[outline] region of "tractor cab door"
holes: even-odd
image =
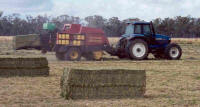
[[[144,35],[149,41],[149,43],[153,45],[157,43],[156,42],[154,31],[151,26],[150,24],[143,24],[142,27],[142,32]]]

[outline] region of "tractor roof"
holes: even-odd
[[[150,24],[150,22],[140,21],[131,21],[133,22],[130,21],[126,23],[129,24],[134,24],[132,25],[137,24]]]

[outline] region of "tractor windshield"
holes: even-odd
[[[63,29],[65,31],[66,31],[71,28],[71,25],[65,25]]]
[[[132,24],[128,24],[126,27],[125,35],[126,34],[128,35],[133,34],[134,28],[134,27]]]

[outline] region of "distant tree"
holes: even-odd
[[[26,16],[26,18],[22,18],[19,13],[18,15],[17,13],[9,15],[3,15],[3,11],[0,11],[0,35],[16,35],[31,34],[35,33],[39,34],[41,29],[42,29],[43,23],[50,22],[51,22],[55,23],[58,28],[62,29],[64,24],[82,24],[91,27],[103,29],[106,35],[109,36],[120,36],[125,33],[124,32],[126,27],[126,22],[129,21],[141,21],[140,19],[136,18],[130,18],[126,20],[124,20],[120,21],[118,17],[114,17],[107,19],[101,16],[97,15],[85,17],[84,19],[77,17],[66,15],[61,15],[57,17],[52,17],[45,15],[43,16],[39,15],[35,17],[31,16]],[[169,35],[173,37],[200,37],[200,18],[193,18],[190,16],[183,17],[181,16],[176,16],[178,17],[170,18],[164,18],[166,19],[157,18],[153,21],[156,32],[162,34]]]
[[[78,17],[70,16],[66,15],[63,15],[59,16],[55,18],[52,19],[51,22],[55,23],[57,27],[61,30],[63,28],[64,24],[80,24],[80,20],[82,20]]]
[[[117,18],[119,17],[112,17],[112,19],[111,17],[105,25],[104,30],[105,31],[107,36],[121,36],[124,29],[123,30],[123,26],[122,22]]]
[[[105,25],[106,19],[101,16],[96,15],[94,16],[89,16],[85,18],[85,21],[88,23],[87,26],[92,27],[99,28],[103,29],[104,25]]]

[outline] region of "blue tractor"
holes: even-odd
[[[155,32],[152,22],[128,22],[127,25],[125,32],[125,33],[118,42],[113,52],[110,51],[107,53],[111,53],[109,54],[117,56],[120,58],[128,58],[138,60],[148,59],[147,58],[149,54],[150,53],[152,53],[153,54],[155,58],[161,59],[165,59],[176,60],[180,59],[182,54],[182,50],[180,46],[174,43],[171,43],[171,37],[163,35],[157,34]]]

